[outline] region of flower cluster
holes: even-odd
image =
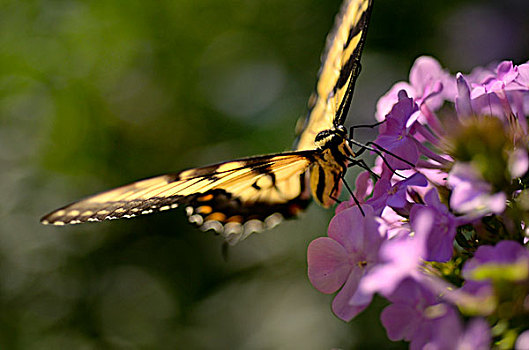
[[[348,322],[369,305],[375,293],[382,296],[390,302],[380,316],[390,340],[409,340],[411,349],[448,349],[529,348],[529,252],[527,247],[529,224],[528,126],[526,117],[529,113],[529,63],[517,66],[508,61],[486,68],[478,68],[469,74],[451,75],[432,57],[421,57],[413,65],[408,82],[397,83],[378,101],[376,117],[380,122],[379,134],[373,145],[381,151],[374,168],[358,175],[355,196],[362,210],[351,200],[340,204],[329,226],[328,237],[317,238],[308,246],[308,273],[311,283],[322,293],[337,293],[332,305],[333,313]]]

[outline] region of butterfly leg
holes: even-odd
[[[328,197],[332,199],[339,204],[343,202],[342,201],[332,195],[328,195],[330,196]]]
[[[360,202],[359,201],[354,194],[354,193],[347,182],[346,181],[343,174],[342,176],[341,174],[341,179],[345,186],[348,192],[349,192],[353,199],[355,203],[358,207],[363,216],[365,217],[365,213],[361,206]]]
[[[367,171],[377,180],[381,177],[373,171],[365,162],[363,159],[360,159],[348,158],[349,162],[348,167],[358,166],[363,169]]]
[[[338,198],[334,196],[334,194],[338,189],[338,187],[340,179],[336,178],[334,180],[334,184],[332,189],[331,190],[329,197],[335,201],[335,202],[339,203],[343,202],[342,201],[338,199]],[[340,178],[342,178],[341,175]]]

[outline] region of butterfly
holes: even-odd
[[[275,226],[284,218],[292,218],[306,208],[312,198],[325,208],[331,206],[340,193],[342,178],[355,155],[348,141],[348,133],[343,125],[350,105],[356,80],[360,72],[360,60],[372,7],[374,0],[345,0],[335,22],[333,29],[328,36],[315,90],[310,98],[308,114],[299,130],[293,151],[239,159],[145,179],[91,196],[58,209],[44,216],[40,222],[44,224],[61,225],[126,218],[174,209],[184,205],[189,221],[203,230],[213,230],[224,236],[228,243],[235,244],[249,235]]]

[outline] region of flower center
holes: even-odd
[[[392,187],[388,190],[387,194],[388,193],[389,195],[393,195],[398,191],[398,187],[396,186]]]
[[[446,305],[442,304],[434,304],[436,305],[427,306],[424,310],[424,315],[426,319],[433,319],[441,317],[447,313],[448,311]]]

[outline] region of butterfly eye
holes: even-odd
[[[314,142],[319,143],[328,138],[332,136],[332,134],[331,130],[324,130],[320,132],[319,132],[315,138]]]
[[[347,135],[347,130],[343,125],[340,125],[336,126],[335,129],[334,129],[336,133],[342,135],[340,136],[346,137]]]

